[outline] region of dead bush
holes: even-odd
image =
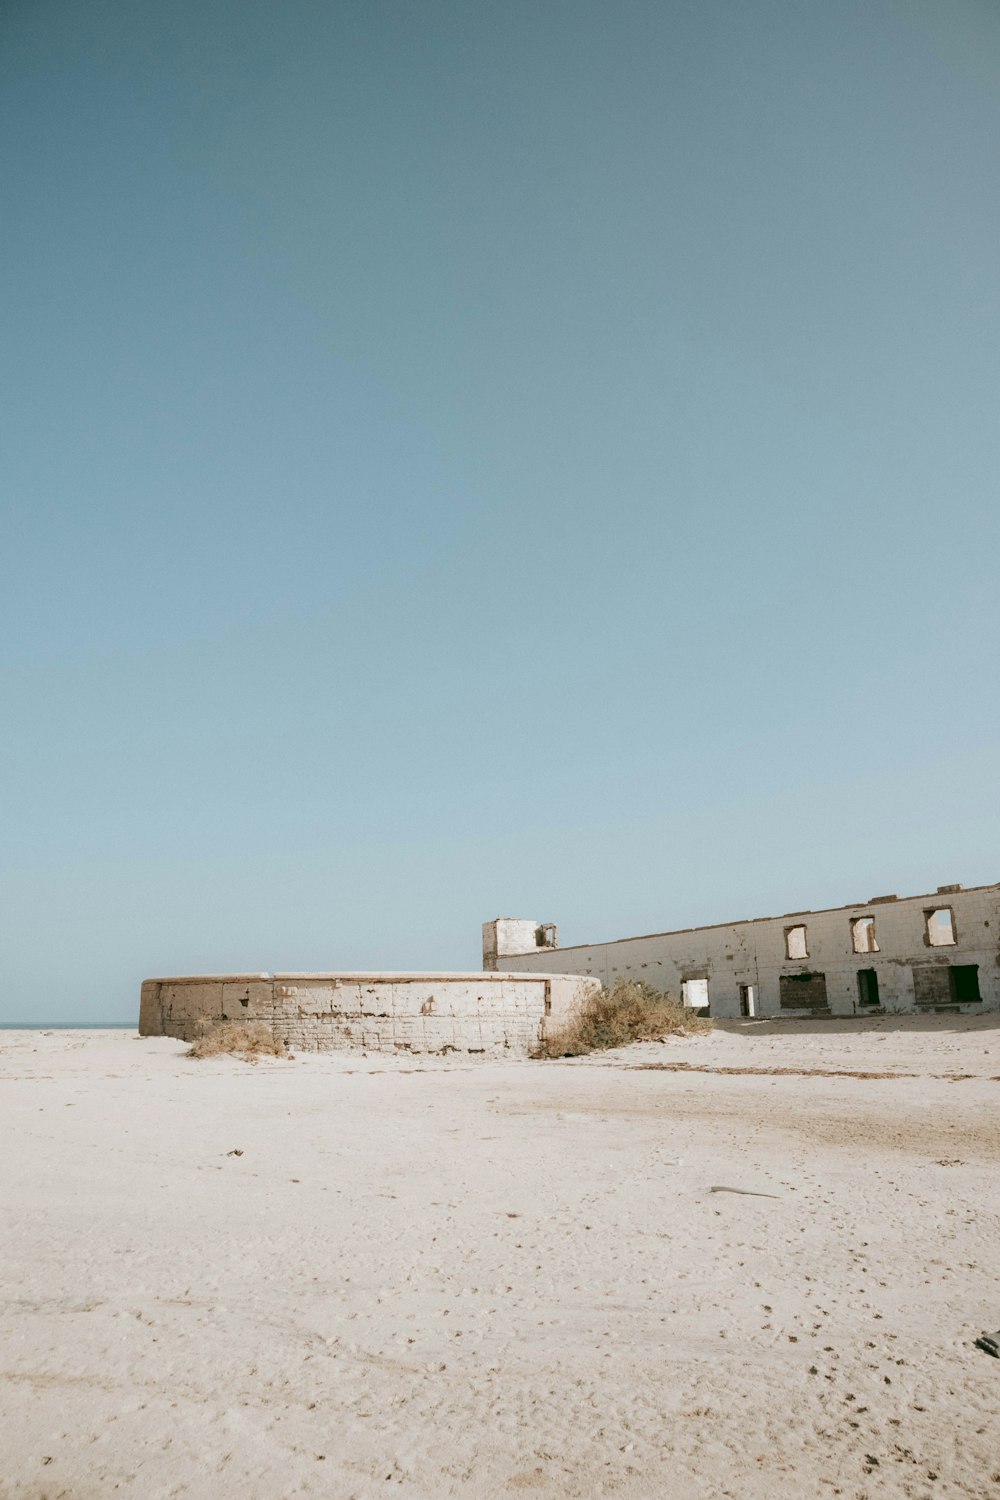
[[[256,1022],[243,1024],[231,1021],[223,1021],[206,1025],[187,1053],[189,1057],[201,1059],[225,1054],[235,1056],[255,1065],[261,1056],[289,1057],[289,1053],[283,1040],[275,1035],[266,1024]]]
[[[600,989],[563,1027],[546,1038],[535,1055],[544,1058],[584,1055],[593,1051],[620,1047],[636,1041],[661,1039],[671,1035],[683,1036],[711,1030],[711,1020],[697,1015],[673,998],[638,980],[618,980],[608,989]]]

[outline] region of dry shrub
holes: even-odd
[[[283,1040],[275,1035],[264,1023],[241,1023],[229,1021],[223,1021],[206,1025],[191,1047],[187,1056],[200,1059],[227,1054],[238,1057],[255,1065],[261,1056],[289,1057],[289,1053]]]
[[[543,1041],[535,1056],[548,1058],[583,1055],[593,1051],[620,1047],[636,1041],[659,1040],[671,1035],[684,1036],[710,1030],[713,1022],[696,1014],[671,997],[638,980],[617,980],[610,989],[602,989],[586,1001],[582,1009],[561,1028]]]

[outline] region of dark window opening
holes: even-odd
[[[959,1004],[977,1003],[981,1001],[977,965],[954,965],[949,968],[949,981],[952,1000]]]
[[[874,969],[859,969],[857,977],[859,1004],[864,1007],[877,1007],[880,1003],[877,971]]]
[[[912,972],[913,976],[915,1004],[919,1007],[930,1007],[936,1009],[951,1003],[951,987],[949,981],[947,966],[938,962],[914,965]]]
[[[799,974],[784,974],[779,976],[779,996],[781,1009],[789,1010],[808,1010],[814,1012],[828,1012],[826,978],[825,973],[808,972]]]

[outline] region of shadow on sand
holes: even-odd
[[[1000,1011],[988,1011],[982,1014],[962,1014],[958,1013],[925,1015],[916,1014],[884,1015],[875,1017],[841,1016],[798,1018],[730,1019],[714,1018],[714,1028],[732,1035],[753,1038],[769,1035],[797,1036],[841,1032],[861,1034],[926,1033],[939,1034],[987,1031],[1000,1028]]]

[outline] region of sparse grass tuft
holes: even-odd
[[[661,1039],[671,1035],[683,1036],[712,1030],[712,1020],[700,1016],[671,997],[658,991],[643,981],[619,980],[609,989],[602,989],[586,1002],[582,1010],[561,1029],[545,1039],[535,1056],[549,1058],[583,1055],[593,1051],[620,1047],[636,1041]]]
[[[289,1053],[283,1040],[278,1037],[262,1022],[242,1024],[230,1021],[207,1024],[202,1033],[192,1045],[187,1056],[200,1059],[227,1054],[238,1057],[255,1065],[261,1056],[289,1057]]]

